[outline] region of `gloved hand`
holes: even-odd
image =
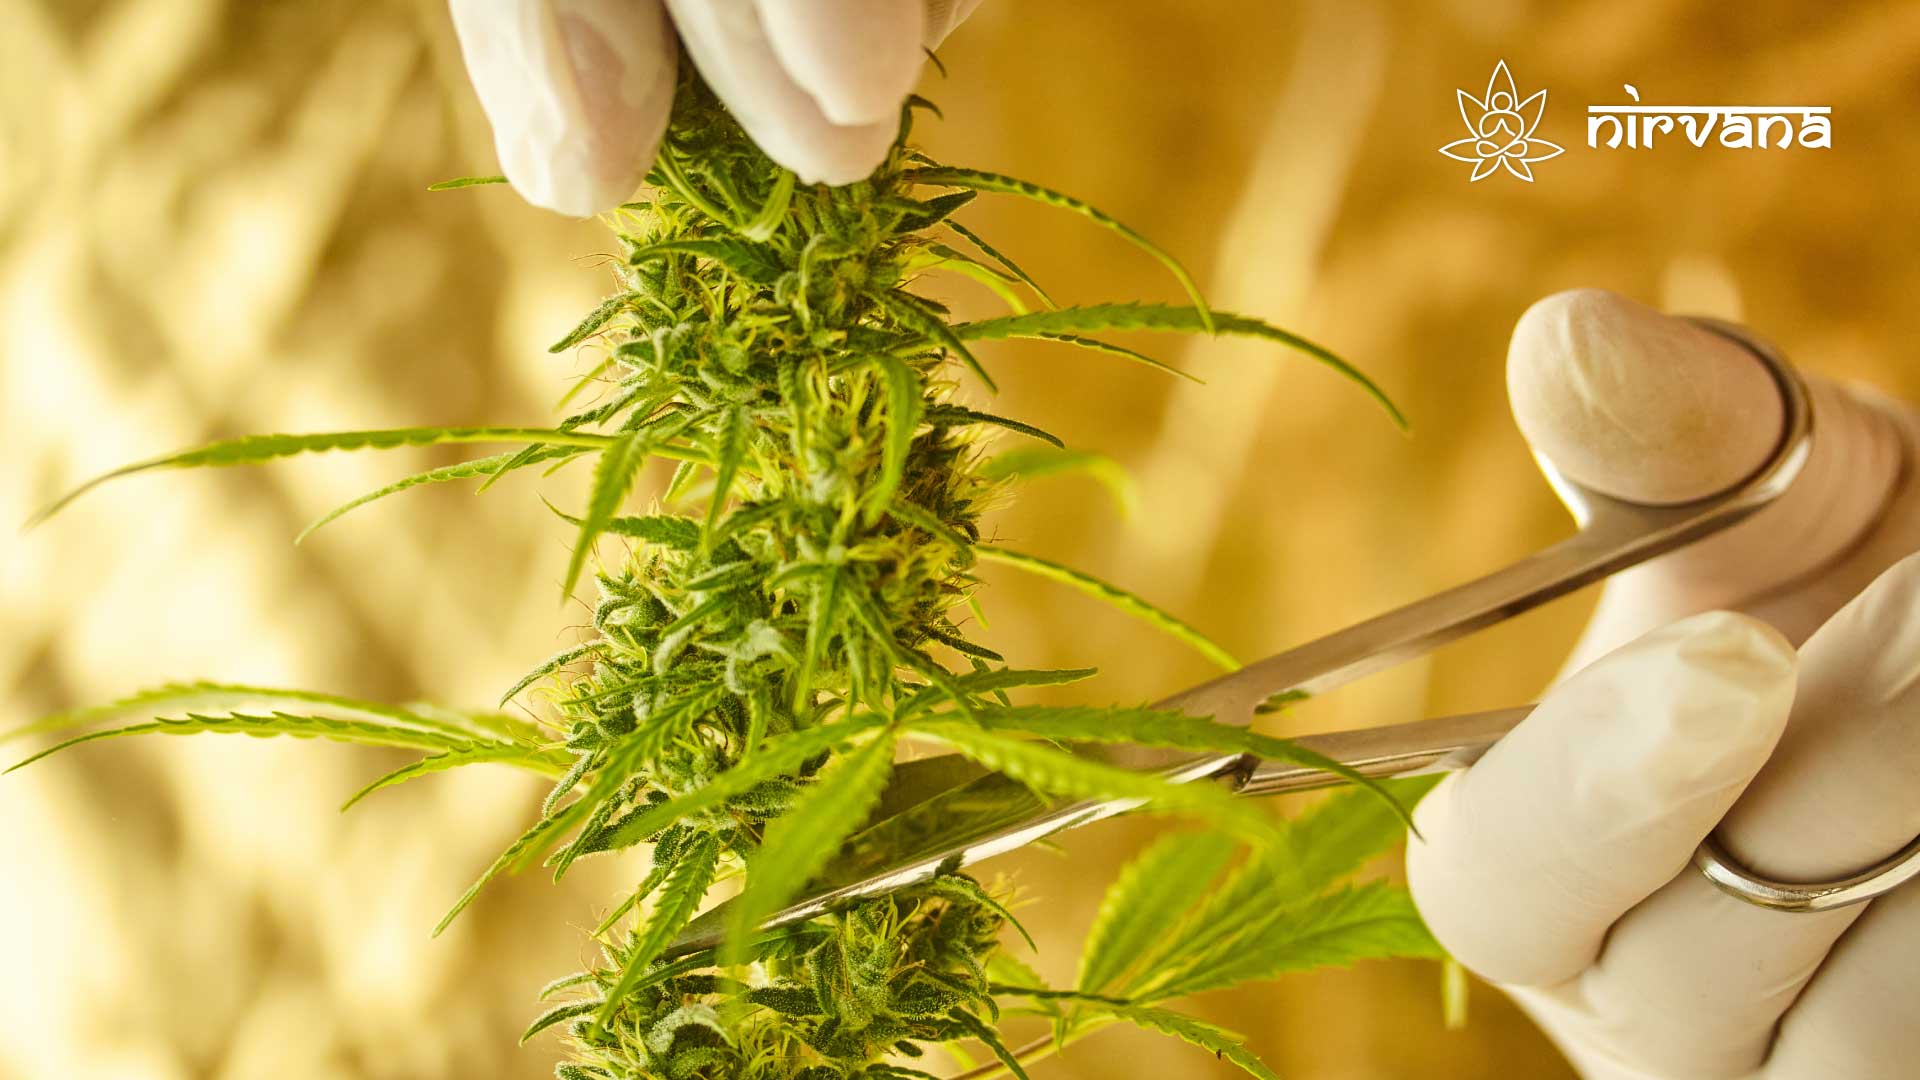
[[[1810,378],[1817,444],[1807,470],[1782,501],[1717,537],[1614,579],[1564,678],[1518,728],[1469,771],[1446,779],[1420,806],[1407,866],[1416,901],[1439,938],[1466,967],[1501,985],[1541,1024],[1588,1079],[1914,1077],[1920,1068],[1920,887],[1908,886],[1860,906],[1815,914],[1768,911],[1720,892],[1688,863],[1695,846],[1714,829],[1732,857],[1764,877],[1800,882],[1839,879],[1892,855],[1920,833],[1920,555],[1920,487],[1913,481],[1920,416],[1868,393]],[[1509,386],[1517,422],[1534,447],[1577,481],[1640,502],[1679,502],[1729,487],[1765,458],[1779,430],[1778,398],[1759,364],[1720,338],[1607,293],[1584,291],[1550,296],[1521,317],[1509,354]]]
[[[651,165],[667,122],[676,80],[676,28],[701,74],[763,150],[807,183],[845,184],[864,178],[881,162],[898,132],[900,108],[916,80],[925,55],[977,6],[979,0],[512,0],[449,0],[470,77],[493,128],[502,170],[522,196],[537,206],[586,217],[629,199]]]

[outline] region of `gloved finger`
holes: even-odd
[[[675,86],[676,46],[661,0],[450,0],[450,7],[468,72],[492,127],[502,170],[522,197],[537,206],[576,216],[590,216],[627,200],[645,177],[668,121]]]
[[[1905,887],[1873,902],[1836,944],[1812,980],[1783,1019],[1763,1076],[1768,1080],[1824,1080],[1831,1077],[1872,1080],[1912,1077],[1920,1054],[1920,980],[1913,976],[1920,967],[1920,890]]]
[[[1409,842],[1407,868],[1415,902],[1440,941],[1467,967],[1494,981],[1545,986],[1568,979],[1592,962],[1613,922],[1685,867],[1694,850],[1766,760],[1786,721],[1793,694],[1796,656],[1773,629],[1740,615],[1709,613],[1656,630],[1567,679],[1474,767],[1445,781],[1421,802],[1416,818],[1424,839]]]
[[[705,79],[746,131],[773,160],[795,172],[806,183],[847,184],[867,177],[884,159],[899,129],[898,114],[873,123],[838,125],[827,118],[818,102],[786,72],[770,41],[757,5],[751,0],[666,0],[687,51]]]
[[[928,50],[939,47],[948,35],[978,7],[982,0],[925,0],[925,15],[923,43]]]
[[[769,41],[786,72],[816,101],[827,120],[838,125],[877,123],[893,120],[916,82],[925,56],[922,44],[926,12],[920,4],[903,0],[756,0]]]
[[[1573,480],[1623,499],[1654,504],[1681,502],[1722,491],[1744,479],[1769,457],[1782,429],[1780,395],[1766,371],[1745,349],[1714,333],[1601,290],[1578,290],[1549,296],[1529,309],[1516,325],[1508,357],[1509,394],[1516,422],[1532,446]],[[1774,505],[1726,532],[1617,576],[1608,585],[1585,637],[1568,661],[1570,671],[1650,628],[1702,609],[1741,607],[1757,595],[1830,564],[1873,526],[1901,471],[1905,447],[1886,411],[1818,378],[1806,378],[1815,413],[1814,454],[1798,482]],[[1791,640],[1803,640],[1833,608],[1829,606],[1780,626]],[[1866,582],[1854,579],[1844,595],[1849,597]]]
[[[1789,724],[1773,755],[1723,821],[1717,835],[1735,860],[1764,876],[1793,881],[1820,881],[1846,876],[1886,858],[1920,833],[1920,787],[1911,781],[1920,768],[1920,555],[1897,564],[1816,632],[1801,650],[1800,683]],[[1728,896],[1690,868],[1621,920],[1613,929],[1596,967],[1581,976],[1579,994],[1602,1031],[1630,1031],[1637,1060],[1663,1074],[1736,1075],[1761,1066],[1777,1023],[1863,907],[1808,914],[1769,911]]]

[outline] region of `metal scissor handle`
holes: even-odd
[[[1641,505],[1605,495],[1573,481],[1538,454],[1540,468],[1580,525],[1577,534],[1491,574],[1387,612],[1168,698],[1155,707],[1246,725],[1265,702],[1288,692],[1317,695],[1378,672],[1733,525],[1777,500],[1802,472],[1811,454],[1813,415],[1806,387],[1776,350],[1734,325],[1696,318],[1693,322],[1738,344],[1764,365],[1779,389],[1783,417],[1779,439],[1765,463],[1733,488],[1692,502],[1666,506]],[[1052,805],[1003,777],[991,774],[951,786],[906,812],[868,828],[869,850],[843,858],[814,893],[781,910],[764,925],[774,927],[812,918],[847,902],[892,891],[1018,848],[1055,833],[1136,809],[1139,800],[1085,800]],[[1524,707],[1299,738],[1298,742],[1374,777],[1464,768],[1532,711]],[[1219,779],[1250,795],[1310,789],[1342,782],[1324,771],[1237,755],[1191,755],[1131,748],[1110,758],[1176,782]],[[1747,900],[1789,910],[1815,909],[1795,892],[1855,902],[1871,895],[1859,881],[1803,887],[1765,881],[1735,867],[1709,843],[1701,848],[1711,881]],[[717,909],[694,921],[667,952],[679,956],[718,943]],[[1919,841],[1907,853],[1868,872],[1879,892],[1892,887],[1892,873],[1920,874]],[[888,841],[909,839],[920,846],[904,855]],[[888,834],[889,826],[918,815],[911,828]]]

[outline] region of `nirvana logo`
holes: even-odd
[[[1641,105],[1639,89],[1628,83],[1622,87],[1633,105],[1587,106],[1587,146],[1598,149],[1604,131],[1606,148],[1651,149],[1658,134],[1673,135],[1678,124],[1686,143],[1698,149],[1715,140],[1722,147],[1737,149],[1783,149],[1794,147],[1824,149],[1831,148],[1830,106]]]
[[[1565,148],[1534,135],[1544,113],[1547,91],[1542,89],[1522,100],[1504,59],[1495,66],[1482,98],[1475,98],[1464,89],[1456,90],[1458,106],[1469,135],[1439,148],[1442,155],[1475,165],[1469,180],[1478,182],[1502,169],[1518,180],[1533,182],[1532,164],[1559,156]]]
[[[1830,106],[1642,105],[1639,90],[1629,83],[1623,87],[1631,104],[1587,106],[1587,147],[1594,149],[1651,149],[1660,135],[1698,149],[1713,144],[1730,149],[1831,148]],[[1497,63],[1482,95],[1477,98],[1464,89],[1455,92],[1466,135],[1439,148],[1440,154],[1474,166],[1468,179],[1477,182],[1502,171],[1516,179],[1533,182],[1533,165],[1561,155],[1564,148],[1536,134],[1544,114],[1548,91],[1541,89],[1523,98],[1504,59]]]

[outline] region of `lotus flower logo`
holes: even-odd
[[[1565,149],[1553,142],[1533,136],[1544,112],[1547,91],[1543,89],[1522,100],[1504,59],[1497,63],[1481,100],[1462,90],[1457,90],[1458,106],[1469,135],[1439,148],[1440,154],[1474,165],[1470,180],[1478,182],[1501,168],[1522,181],[1533,182],[1531,164],[1559,156]]]

